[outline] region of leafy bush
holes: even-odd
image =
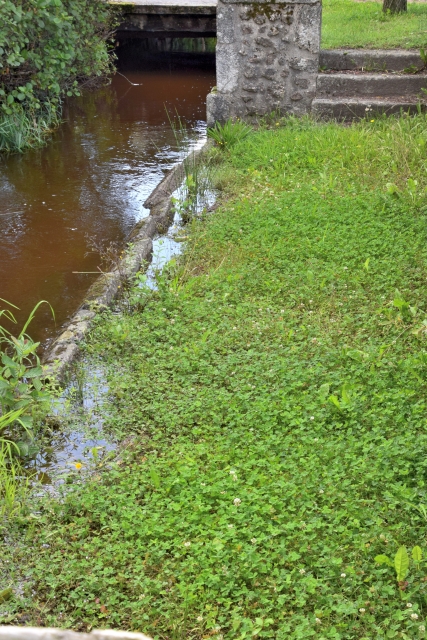
[[[41,134],[57,122],[62,96],[79,95],[79,86],[109,73],[112,66],[106,43],[112,24],[112,14],[107,4],[100,0],[6,0],[0,4],[0,149],[23,149],[25,139],[30,144],[39,139]],[[33,130],[29,127],[27,123],[33,123]],[[38,122],[43,126],[37,127]]]

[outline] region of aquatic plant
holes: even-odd
[[[40,107],[38,111],[26,109],[21,105],[17,105],[12,114],[0,113],[0,152],[5,152],[16,151],[20,152],[43,144],[46,138],[61,122],[61,109],[60,104],[55,105],[46,100]]]

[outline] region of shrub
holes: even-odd
[[[58,122],[58,114],[63,96],[79,95],[79,86],[106,76],[111,69],[111,59],[106,42],[111,31],[113,19],[111,9],[101,0],[6,0],[0,4],[0,150],[21,149],[27,144],[32,144],[39,139],[42,133]]]

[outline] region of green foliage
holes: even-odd
[[[44,134],[59,122],[61,100],[63,96],[79,95],[79,86],[90,79],[104,77],[111,69],[111,61],[106,44],[112,22],[112,14],[107,4],[99,0],[6,0],[0,4],[0,150],[22,150],[26,146],[40,143]]]
[[[17,106],[12,114],[0,114],[0,152],[16,151],[21,152],[29,148],[42,145],[47,134],[60,124],[60,114],[57,108],[48,101],[40,106],[36,113],[27,110],[21,105]]]
[[[42,301],[34,307],[22,329],[16,337],[4,326],[0,325],[0,516],[19,513],[22,501],[26,493],[28,480],[24,479],[19,458],[24,458],[38,451],[34,444],[34,418],[50,404],[51,394],[45,387],[43,372],[37,352],[39,342],[33,342],[26,332],[39,306],[46,301]],[[0,310],[0,317],[12,323],[16,322],[10,308],[14,306],[6,302],[8,308]]]
[[[209,138],[213,139],[219,146],[225,149],[229,149],[238,143],[243,141],[252,133],[253,129],[245,123],[239,120],[235,121],[227,120],[224,124],[216,123],[213,128],[209,128],[207,133]]]
[[[396,553],[393,562],[386,554],[381,554],[375,557],[375,562],[379,564],[384,564],[395,569],[397,582],[401,592],[406,591],[409,585],[407,580],[410,566],[410,559],[405,546],[400,546]],[[411,588],[412,592],[419,589],[423,590],[424,576],[425,570],[420,566],[423,559],[423,551],[417,544],[413,548],[411,553],[412,561],[416,575],[411,576]]]
[[[106,367],[110,394],[103,412],[105,428],[128,443],[114,464],[85,484],[69,485],[60,499],[46,500],[34,505],[35,517],[20,520],[8,529],[9,545],[2,547],[4,586],[26,583],[24,595],[0,606],[5,620],[30,623],[74,628],[109,627],[143,631],[155,638],[300,639],[423,638],[427,607],[427,583],[422,578],[425,565],[417,545],[425,552],[427,443],[427,336],[423,326],[427,277],[426,118],[419,116],[354,124],[348,127],[288,118],[283,128],[261,129],[222,155],[221,183],[224,199],[216,212],[187,226],[187,251],[158,277],[156,292],[138,286],[133,309],[105,313],[88,343],[86,356]],[[412,550],[404,590],[394,577],[405,575],[405,553],[395,554],[403,544]],[[381,555],[389,557],[393,567],[374,561]],[[395,183],[400,195],[388,193],[387,183]],[[415,182],[415,200],[407,189],[409,179]]]
[[[19,455],[28,451],[28,446],[25,441],[19,441],[19,436],[22,430],[27,437],[32,438],[33,414],[37,407],[49,400],[51,394],[44,388],[43,372],[37,352],[40,343],[32,341],[26,332],[39,306],[46,301],[42,301],[36,305],[24,326],[16,338],[5,327],[0,325],[0,453],[7,452],[10,459],[13,455]],[[7,308],[0,311],[0,316],[15,322],[13,314]]]
[[[352,0],[323,0],[322,33],[322,48],[354,47],[379,48],[425,48],[426,44],[427,18],[427,6],[420,2],[408,4],[407,12],[399,14],[382,13],[382,2],[359,2]]]

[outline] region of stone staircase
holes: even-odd
[[[413,113],[420,109],[425,111],[427,103],[427,94],[421,90],[427,87],[427,71],[418,51],[397,50],[322,50],[320,54],[320,69],[317,78],[316,97],[312,104],[312,112],[323,118],[336,118],[342,120],[349,120],[381,113],[390,114],[403,111]]]

